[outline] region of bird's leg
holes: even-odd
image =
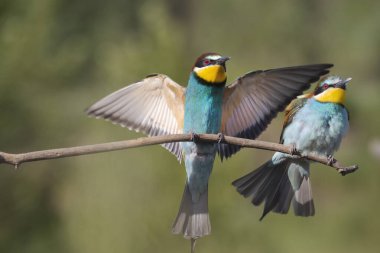
[[[328,155],[327,158],[328,163],[326,163],[330,166],[336,163],[337,161],[332,155]]]
[[[220,132],[219,134],[218,132],[218,144],[225,142],[225,138],[224,134]]]
[[[189,133],[191,134],[191,141],[195,143],[199,141],[199,135],[193,132]]]

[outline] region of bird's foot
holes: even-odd
[[[291,147],[290,151],[290,155],[293,156],[300,156],[300,152],[296,149],[296,145],[295,144],[291,144],[290,147]]]
[[[191,141],[195,143],[199,141],[200,138],[199,135],[193,132],[189,133],[191,134]]]
[[[337,161],[332,155],[328,155],[327,158],[327,162],[328,160],[327,164],[330,166],[336,163]]]
[[[218,133],[218,144],[225,142],[225,137],[223,133]]]

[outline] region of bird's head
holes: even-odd
[[[222,56],[216,53],[206,53],[198,57],[194,65],[192,70],[196,77],[202,81],[207,84],[219,86],[223,86],[226,82],[227,77],[226,72],[226,67],[225,63],[231,58],[229,57]]]
[[[317,101],[322,102],[327,102],[341,104],[343,105],[345,101],[345,97],[346,85],[352,78],[350,78],[344,79],[338,76],[328,76],[320,81],[317,86],[314,92],[314,97]]]

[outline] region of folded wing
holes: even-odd
[[[312,93],[308,93],[310,94],[305,94],[297,97],[296,99],[292,100],[290,104],[285,108],[285,116],[282,131],[280,137],[280,143],[282,143],[284,142],[283,138],[283,134],[286,127],[292,122],[294,117],[302,107],[306,104],[307,100],[311,98],[312,97]]]
[[[159,74],[149,76],[143,80],[118,90],[98,101],[86,110],[89,115],[98,118],[102,118],[118,124],[131,130],[144,133],[149,136],[153,136],[182,133],[184,113],[184,99],[185,89],[165,75]],[[175,143],[170,143],[162,144],[165,148],[175,155],[180,162],[182,154],[180,143]]]
[[[227,87],[223,101],[223,111],[221,132],[227,135],[251,139],[256,139],[276,115],[280,111],[284,110],[285,106],[295,97],[310,87],[310,84],[318,80],[323,75],[327,74],[333,65],[331,64],[317,64],[313,65],[308,65],[250,72],[239,78]],[[240,150],[239,146],[224,144],[219,145],[219,153],[222,160],[231,156]]]

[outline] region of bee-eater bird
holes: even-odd
[[[207,53],[200,56],[196,61],[192,69],[186,90],[167,76],[162,74],[149,75],[141,81],[123,88],[109,95],[92,105],[86,112],[90,115],[106,119],[136,131],[140,131],[150,136],[186,133],[198,134],[203,133],[215,134],[220,133],[227,135],[253,139],[259,135],[276,115],[280,111],[295,97],[300,94],[323,75],[329,72],[330,64],[318,64],[250,72],[240,77],[229,85],[225,86],[227,78],[226,71],[226,61],[230,59],[215,53]],[[193,241],[198,238],[210,234],[211,229],[208,211],[208,182],[217,151],[221,158],[228,158],[239,150],[239,147],[225,144],[192,142],[168,143],[162,145],[176,156],[179,161],[184,157],[187,177],[180,209],[171,231],[176,234],[182,233],[184,237]]]
[[[346,85],[352,78],[344,79],[337,76],[330,76],[323,79],[316,87],[313,93],[303,95],[292,101],[285,111],[285,119],[283,128],[280,139],[280,143],[287,145],[291,145],[302,155],[306,155],[312,153],[323,156],[327,156],[330,162],[334,160],[332,155],[339,148],[342,138],[349,128],[348,113],[344,105],[345,97]],[[245,197],[252,197],[252,203],[257,206],[264,202],[264,209],[260,221],[271,211],[284,214],[287,213],[292,202],[295,215],[300,216],[312,216],[315,212],[311,188],[309,167],[310,161],[303,158],[296,158],[288,154],[276,152],[271,159],[252,172],[234,181],[233,184],[239,193]]]

